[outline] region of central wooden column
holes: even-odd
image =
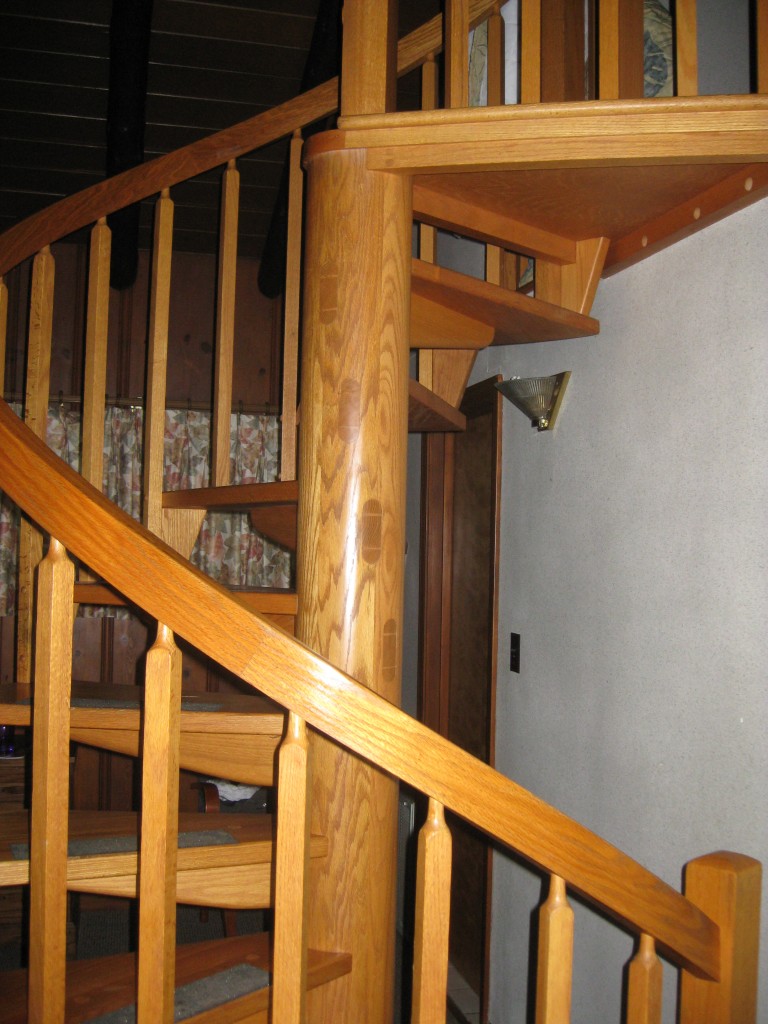
[[[301,417],[297,636],[334,664],[396,704],[400,700],[407,432],[407,385],[410,276],[411,189],[409,178],[366,170],[363,151],[310,152],[307,163],[308,181]],[[309,1024],[391,1024],[396,880],[397,786],[391,779],[321,737],[312,736],[312,828],[330,839],[329,858],[311,869],[309,942],[312,947],[352,952],[352,974],[310,994],[308,1005]]]

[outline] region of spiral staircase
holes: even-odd
[[[0,405],[0,486],[25,512],[21,544],[16,685],[1,694],[0,721],[34,729],[30,811],[1,816],[0,886],[29,885],[29,968],[3,977],[3,1021],[50,1024],[98,1019],[133,1003],[143,1023],[174,1020],[174,991],[197,1001],[184,1020],[390,1024],[392,1014],[397,779],[426,795],[429,809],[417,845],[412,1021],[445,1021],[451,845],[443,810],[456,813],[550,878],[539,920],[536,1020],[548,1024],[569,1020],[573,917],[566,893],[577,893],[637,938],[627,977],[626,1021],[661,1021],[661,955],[681,969],[680,1020],[685,1024],[746,1024],[755,1021],[760,865],[739,853],[710,853],[686,866],[685,894],[678,893],[613,846],[400,711],[406,432],[415,429],[461,430],[460,402],[476,352],[485,347],[594,335],[600,326],[589,314],[599,279],[766,195],[768,188],[768,4],[758,3],[756,49],[760,95],[697,98],[690,3],[677,2],[678,96],[660,101],[637,98],[637,2],[600,2],[599,99],[540,102],[555,61],[541,43],[552,36],[547,4],[521,3],[521,105],[502,106],[503,27],[496,2],[461,0],[395,46],[392,4],[347,0],[338,128],[301,145],[301,128],[337,110],[339,83],[334,80],[235,127],[69,197],[0,236],[0,274],[33,257],[24,421]],[[239,157],[292,135],[281,482],[244,489],[229,486],[225,430],[231,404]],[[162,444],[175,184],[223,167],[212,481],[205,492],[162,492]],[[133,522],[100,494],[109,250],[108,214],[157,194],[150,310],[143,523]],[[44,446],[54,277],[51,243],[87,226],[91,231],[81,475],[69,469]],[[139,700],[127,708],[71,685],[72,627],[77,603],[125,602],[158,623]],[[263,530],[297,546],[297,594],[232,594],[194,569],[188,560],[203,513],[209,508],[249,508]],[[71,890],[139,897],[139,952],[102,962],[66,963],[67,895]],[[68,769],[71,740],[142,757],[141,815],[69,813]],[[179,767],[276,788],[276,821],[233,818],[222,837],[206,817],[178,815]],[[271,934],[176,948],[176,903],[274,909]],[[182,696],[178,636],[242,680],[254,696],[201,704]],[[478,281],[434,264],[434,229],[447,229],[487,244],[487,279]],[[487,21],[489,107],[467,106],[468,30]],[[392,112],[394,75],[422,66],[424,111]],[[535,295],[519,286],[519,259],[535,260]],[[436,57],[445,51],[445,108],[436,110]],[[296,419],[300,304],[303,309],[300,427]],[[419,352],[418,380],[409,378],[409,349]],[[420,258],[411,257],[414,220],[420,225]]]

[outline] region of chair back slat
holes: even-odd
[[[37,596],[34,711],[33,716],[32,799],[30,830],[29,990],[28,995],[29,1024],[63,1024],[64,1014],[66,961],[67,862],[69,789],[69,726],[72,656],[74,568],[62,544],[51,537],[47,554],[39,566]]]
[[[536,1024],[566,1024],[570,1020],[573,950],[573,912],[567,900],[565,881],[557,875],[551,875],[548,897],[539,910],[539,929],[536,998]]]
[[[306,722],[292,712],[288,717],[286,735],[279,752],[277,841],[275,863],[274,961],[273,974],[273,1020],[286,1024],[303,1024],[305,1012],[307,973],[307,897],[310,831],[309,812],[310,766]]]
[[[174,205],[166,189],[156,203],[155,214],[150,301],[144,434],[143,505],[143,521],[145,526],[158,536],[162,536],[162,504],[164,436],[172,251]]]
[[[179,766],[182,661],[172,632],[163,624],[158,624],[157,637],[146,658],[143,726],[141,842],[139,868],[139,923],[137,1024],[170,1024],[174,1019],[174,994],[176,931],[176,877],[178,838]]]
[[[628,977],[627,1006],[626,1024],[661,1024],[663,971],[661,962],[657,956],[653,938],[645,933],[640,936],[637,952],[629,964]]]
[[[412,1012],[411,1024],[441,1024],[445,1021],[447,980],[448,974],[452,844],[451,835],[445,820],[443,805],[430,798],[426,822],[419,833],[417,857]]]
[[[213,405],[211,424],[211,463],[210,486],[224,486],[230,484],[230,424],[232,403],[236,293],[240,174],[232,160],[222,176],[219,246]]]

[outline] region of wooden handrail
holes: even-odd
[[[218,167],[291,134],[295,131],[332,114],[338,109],[339,78],[334,78],[280,105],[240,123],[199,140],[184,148],[162,156],[63,199],[10,228],[0,236],[0,276],[48,244],[81,229],[118,210],[152,196],[181,182]],[[438,15],[399,41],[397,75],[405,74],[442,49],[442,16]],[[470,0],[470,27],[488,17],[494,8],[494,0]]]
[[[570,888],[595,902],[620,923],[653,937],[669,958],[700,976],[718,979],[720,968],[719,930],[713,922],[675,890],[607,842],[399,710],[248,609],[244,603],[188,564],[184,559],[121,512],[37,439],[4,402],[0,402],[0,487],[41,527],[57,537],[77,558],[178,635],[331,738],[438,801],[541,868],[564,879]]]

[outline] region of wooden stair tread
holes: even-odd
[[[204,509],[222,511],[249,511],[252,507],[260,505],[281,505],[295,503],[298,499],[298,480],[263,483],[254,483],[169,491],[163,492],[163,508]]]
[[[409,378],[408,384],[409,392],[409,432],[452,432],[466,430],[466,417],[456,408],[414,379]]]
[[[274,845],[274,824],[272,816],[267,814],[182,812],[179,816],[179,833],[177,902],[214,906],[264,907],[270,904],[271,867]],[[139,817],[135,812],[70,811],[68,837],[75,850],[68,858],[68,887],[75,890],[126,896],[135,895]],[[14,856],[13,848],[29,842],[29,811],[0,811],[0,886],[23,885],[29,881],[29,858]],[[310,857],[326,856],[328,844],[324,837],[311,836]],[[134,849],[106,850],[103,844],[110,840],[134,842]]]
[[[136,988],[136,955],[129,953],[92,960],[72,961],[67,966],[66,1024],[77,1024],[134,1003]],[[180,986],[240,963],[249,963],[271,972],[271,940],[267,933],[251,935],[177,946],[176,954],[176,985]],[[239,1021],[266,1024],[271,991],[267,988],[187,1019],[190,1024],[235,1024]],[[27,1024],[27,970],[2,973],[4,1024]],[[307,985],[314,988],[347,974],[351,968],[351,957],[347,953],[325,952],[309,949],[308,955]]]
[[[255,785],[270,786],[274,784],[275,756],[284,731],[284,712],[277,705],[258,694],[208,694],[183,696],[181,716],[180,766],[187,770]],[[73,704],[70,714],[70,733],[73,741],[134,757],[138,756],[141,720],[140,704],[144,688],[138,687],[75,683],[72,689]],[[0,720],[9,725],[29,726],[31,717],[30,703],[17,700],[17,687],[5,683],[0,689]],[[94,706],[93,702],[116,700],[133,706]]]
[[[599,322],[593,318],[511,290],[429,263],[415,259],[413,263],[411,328],[412,345],[431,315],[431,303],[445,308],[493,329],[492,345],[553,341],[596,335],[599,331]],[[460,323],[455,338],[446,340],[458,345],[472,346],[461,340],[465,336]],[[435,347],[430,340],[429,347]]]

